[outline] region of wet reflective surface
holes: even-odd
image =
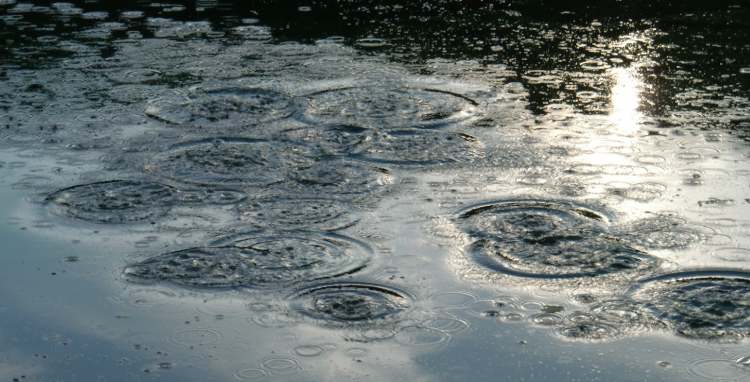
[[[750,169],[750,99],[750,7],[738,1],[697,2],[587,1],[573,3],[526,0],[498,2],[247,2],[201,1],[194,3],[0,1],[0,213],[4,246],[0,311],[0,379],[12,381],[401,380],[569,380],[742,381],[750,379]]]

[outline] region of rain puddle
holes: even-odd
[[[537,1],[348,3],[344,2],[199,1],[178,3],[81,1],[65,2],[0,0],[0,240],[5,243],[0,291],[0,379],[10,381],[322,381],[326,380],[533,381],[558,380],[607,381],[750,381],[750,146],[750,7],[736,0],[664,5],[656,2],[585,1],[575,5]]]

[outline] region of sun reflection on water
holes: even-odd
[[[628,134],[634,133],[638,130],[638,126],[641,121],[642,116],[639,109],[640,103],[640,95],[643,84],[634,67],[628,68],[615,68],[611,70],[614,83],[611,92],[611,104],[610,119],[616,127],[619,133]]]

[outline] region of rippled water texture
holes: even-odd
[[[341,236],[321,236],[298,234],[265,236],[261,234],[246,234],[227,245],[186,249],[161,255],[129,266],[125,270],[125,274],[136,279],[171,282],[179,285],[212,288],[253,287],[278,287],[306,281],[349,274],[364,268],[369,259],[368,249]]]
[[[408,309],[411,303],[411,297],[404,292],[382,285],[362,283],[333,283],[329,284],[315,285],[297,292],[292,298],[292,309],[319,322],[324,325],[337,325],[348,326],[353,324],[364,325],[377,325],[379,321],[391,319]]]
[[[0,285],[0,380],[17,381],[461,381],[685,381],[750,381],[750,170],[746,165],[750,156],[750,6],[741,1],[543,0],[384,2],[229,0],[158,2],[0,0],[0,239],[3,243]]]
[[[481,264],[493,270],[518,276],[546,278],[568,278],[589,277],[619,272],[648,270],[659,263],[656,259],[627,245],[617,238],[608,234],[606,225],[608,221],[605,215],[588,208],[569,203],[537,200],[511,200],[478,206],[459,214],[459,221],[469,236],[478,239],[467,248],[467,252]]]
[[[638,300],[645,302],[645,306],[659,318],[667,322],[679,334],[690,338],[725,341],[738,341],[750,334],[750,300],[747,295],[750,282],[746,273],[726,271],[698,271],[657,277],[645,281],[635,295]]]

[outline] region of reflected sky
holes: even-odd
[[[623,16],[606,7],[559,3],[534,6],[534,2],[467,2],[401,3],[367,7],[357,3],[312,1],[301,8],[297,2],[200,2],[197,10],[150,2],[81,2],[75,7],[40,0],[37,8],[0,0],[0,77],[0,135],[6,145],[22,153],[0,157],[2,241],[8,243],[2,270],[2,332],[17,333],[0,363],[0,377],[17,378],[22,372],[66,380],[92,373],[91,363],[106,359],[94,371],[117,380],[184,380],[194,378],[230,380],[262,375],[268,380],[550,380],[566,375],[578,380],[680,380],[711,372],[697,368],[707,359],[722,357],[724,363],[748,354],[747,343],[720,345],[685,340],[666,328],[638,331],[602,342],[562,340],[558,330],[533,324],[528,306],[560,305],[566,315],[590,310],[581,293],[607,300],[634,280],[564,284],[547,280],[535,282],[489,273],[462,253],[469,241],[456,233],[455,213],[463,208],[489,200],[524,198],[591,202],[612,220],[608,231],[622,241],[641,235],[664,246],[654,249],[646,239],[637,242],[638,248],[665,261],[659,272],[698,267],[750,268],[750,211],[747,136],[750,80],[747,74],[747,5],[683,4],[641,15],[631,4],[622,4]],[[164,221],[122,226],[101,226],[50,213],[41,200],[54,189],[113,178],[138,178],[155,153],[183,140],[230,135],[275,139],[277,131],[335,123],[442,129],[479,144],[475,163],[425,169],[383,162],[394,175],[394,190],[383,200],[362,201],[361,221],[342,232],[372,245],[377,258],[360,276],[413,292],[420,310],[400,325],[417,329],[400,340],[362,340],[349,330],[287,319],[286,291],[216,293],[159,285],[131,285],[121,275],[127,263],[186,247],[198,246],[239,227],[232,206],[176,207]],[[307,95],[368,86],[347,94],[356,112],[340,113],[334,101],[315,118],[290,119],[238,126],[223,117],[264,110],[264,101],[226,106],[220,99],[189,110],[205,83],[220,88],[269,86],[294,98],[294,107],[311,108]],[[467,296],[470,301],[487,301],[510,294],[519,304],[517,322],[479,316],[464,306],[436,307],[432,298],[440,293]],[[200,115],[216,129],[162,123],[143,112],[161,102],[185,117]],[[441,332],[440,344],[412,344],[436,330],[426,316],[466,321],[466,330]],[[467,118],[450,118],[451,98],[471,102]],[[410,142],[408,149],[419,153],[437,151],[428,140]],[[655,228],[638,222],[661,214],[673,216]],[[300,346],[326,347],[320,356],[300,355]],[[738,380],[747,376],[745,369],[731,368],[720,370]],[[349,134],[333,144],[337,150],[358,141]],[[73,338],[73,346],[50,344],[49,338]],[[162,359],[173,363],[175,368],[153,372]],[[254,303],[269,303],[268,312],[251,308]],[[418,112],[383,119],[411,107]],[[249,197],[262,196],[269,190],[252,190]],[[433,89],[422,95],[412,90],[426,87]],[[49,362],[34,354],[53,354]],[[417,117],[426,123],[406,126]]]

